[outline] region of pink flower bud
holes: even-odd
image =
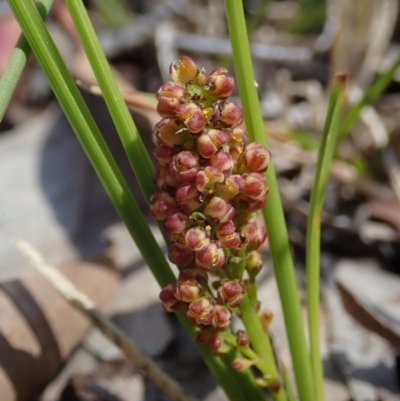
[[[195,322],[195,324],[200,325],[211,325],[213,321],[214,309],[214,305],[211,300],[212,299],[206,298],[200,298],[190,304],[187,313],[188,318]]]
[[[208,270],[212,268],[216,268],[217,269],[222,267],[225,263],[225,255],[222,248],[215,242],[211,242],[208,246],[200,249],[195,252],[195,258],[196,264],[199,268],[203,269]]]
[[[229,154],[222,151],[219,151],[212,156],[211,155],[210,162],[211,166],[216,168],[218,169],[226,175],[230,175],[232,173],[235,163],[233,159]]]
[[[239,196],[237,200],[236,198],[234,201],[235,208],[236,208],[241,211],[245,211],[249,213],[252,212],[257,211],[263,208],[266,202],[266,197],[263,198],[258,200],[253,200],[249,198]]]
[[[153,133],[153,142],[156,146],[162,144],[169,147],[180,146],[184,144],[188,138],[189,134],[185,129],[184,125],[175,119],[169,118],[165,118],[158,123],[155,127]]]
[[[179,266],[188,266],[194,259],[194,253],[184,245],[178,242],[176,242],[169,245],[168,250],[168,257],[171,262]]]
[[[196,134],[203,130],[206,121],[200,106],[194,103],[187,103],[179,105],[176,109],[176,115],[179,120],[182,121],[190,132]]]
[[[180,182],[173,178],[169,173],[167,168],[165,167],[159,167],[155,172],[155,180],[156,184],[161,190],[165,192],[169,192],[174,188],[178,187],[180,184]]]
[[[175,199],[166,192],[159,192],[155,194],[150,198],[151,207],[150,205],[150,211],[153,217],[158,220],[164,220],[174,213],[178,210],[178,205]]]
[[[239,330],[236,334],[236,342],[239,348],[248,348],[250,344],[250,339],[247,333],[243,330]]]
[[[241,372],[255,365],[257,361],[253,361],[245,358],[235,358],[231,363],[231,365],[232,369],[238,372]]]
[[[245,187],[242,189],[241,194],[253,200],[257,200],[264,199],[267,195],[268,189],[265,185],[265,175],[258,173],[251,173],[246,175],[245,175],[244,179],[245,183]]]
[[[244,150],[239,160],[240,168],[246,168],[248,171],[262,173],[266,171],[268,167],[271,157],[270,151],[264,147],[260,142],[254,142],[247,145]]]
[[[225,200],[228,201],[232,200],[235,197],[245,188],[245,181],[243,177],[239,175],[232,175],[227,177],[223,182],[216,185],[215,190],[215,194]]]
[[[195,79],[195,83],[200,86],[201,86],[205,85],[207,80],[207,76],[206,72],[204,68],[201,68],[197,75]]]
[[[169,166],[169,172],[171,176],[178,180],[182,183],[188,183],[195,180],[198,171],[200,167],[199,162],[199,158],[197,154],[191,151],[181,151],[173,158],[173,162]]]
[[[192,223],[189,217],[183,213],[179,212],[172,214],[165,222],[165,224],[166,228],[169,233],[178,234],[179,234],[183,233],[186,229],[192,225]]]
[[[235,215],[235,210],[232,205],[221,198],[217,197],[218,196],[213,196],[209,201],[204,209],[204,213],[208,221],[212,224],[220,223],[224,223],[232,220]]]
[[[214,70],[210,75],[206,83],[211,87],[210,91],[213,96],[219,99],[225,99],[230,96],[234,89],[234,81],[233,77],[227,76],[226,75],[228,71],[227,69],[221,67]]]
[[[220,330],[224,330],[228,328],[230,324],[231,320],[231,313],[228,308],[222,305],[215,305],[214,309],[213,318],[213,326]]]
[[[198,73],[198,69],[196,64],[191,58],[186,56],[181,56],[178,64],[172,63],[169,72],[171,77],[173,81],[181,84],[186,84],[186,83],[195,79]]]
[[[190,303],[200,298],[202,291],[202,287],[198,281],[194,279],[189,279],[182,281],[178,280],[175,286],[174,291],[175,298],[181,301],[186,303]]]
[[[255,223],[248,223],[241,227],[240,232],[242,237],[244,237],[245,244],[247,244],[247,250],[256,250],[263,244],[267,237],[267,233],[265,227]]]
[[[163,308],[168,312],[172,312],[176,310],[179,305],[179,300],[175,298],[174,291],[175,285],[173,284],[168,284],[160,293],[159,297],[162,303]]]
[[[246,267],[249,274],[251,278],[254,278],[261,270],[264,264],[264,260],[260,252],[254,250],[250,252],[249,252],[246,258]]]
[[[173,161],[173,157],[180,151],[176,148],[169,147],[165,145],[159,145],[153,152],[153,154],[155,158],[160,166],[166,166]]]
[[[195,184],[183,184],[179,186],[176,192],[176,200],[183,212],[189,215],[197,210],[201,207],[203,203],[200,197],[202,195],[197,189]]]
[[[234,221],[230,221],[226,223],[219,224],[216,231],[216,235],[220,241],[221,245],[226,248],[234,249],[240,247],[242,243],[239,234],[235,230],[235,226],[233,222]]]
[[[196,178],[196,186],[198,190],[203,193],[206,191],[212,190],[216,184],[223,182],[225,178],[223,173],[219,169],[209,166],[208,165],[205,169],[198,172]]]
[[[203,270],[199,269],[196,267],[190,268],[192,267],[187,267],[187,268],[179,273],[178,280],[183,281],[189,280],[193,279],[200,283],[203,287],[207,285],[208,283],[208,273]]]
[[[220,117],[219,121],[228,127],[234,128],[238,126],[242,123],[244,118],[242,109],[237,105],[233,103],[225,102],[220,103]]]
[[[174,113],[177,106],[185,102],[185,98],[189,95],[188,94],[184,87],[174,82],[169,82],[162,84],[156,93],[156,97],[158,101],[158,109],[162,114],[167,113]]]
[[[243,295],[245,290],[243,286],[239,282],[235,280],[223,280],[220,287],[218,288],[217,293],[218,301],[221,303],[227,303],[230,307],[234,308],[239,306],[243,299]]]
[[[229,136],[228,147],[229,145],[229,152],[232,157],[236,162],[238,161],[240,156],[243,152],[245,147],[248,142],[248,133],[243,129],[239,127],[235,127],[232,131]]]
[[[191,227],[185,234],[185,242],[188,248],[192,250],[199,250],[203,248],[208,246],[210,242],[209,237],[209,233],[204,229],[200,227]]]
[[[212,129],[208,129],[210,130],[206,130],[198,137],[196,142],[198,150],[201,156],[205,158],[209,158],[217,152],[221,147],[223,145],[228,141],[229,137],[226,133],[220,130]]]

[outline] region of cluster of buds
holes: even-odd
[[[189,319],[201,327],[210,326],[220,331],[228,328],[231,317],[230,309],[239,306],[243,296],[243,284],[223,273],[224,268],[239,258],[245,264],[250,277],[254,278],[262,266],[262,257],[257,251],[267,237],[265,228],[259,224],[255,213],[265,204],[268,191],[263,173],[267,170],[271,153],[258,142],[248,143],[248,134],[241,126],[243,119],[243,111],[239,106],[227,100],[234,88],[234,79],[227,75],[227,69],[219,68],[207,75],[204,69],[199,69],[190,57],[181,57],[179,63],[170,66],[171,81],[162,85],[157,92],[158,105],[157,109],[162,119],[154,128],[152,139],[156,147],[153,153],[158,165],[154,178],[160,191],[152,196],[150,211],[156,219],[165,221],[166,233],[170,242],[168,253],[169,260],[178,265],[182,271],[177,283],[171,284],[162,291],[160,297],[166,310],[171,311],[184,308]],[[215,272],[222,279],[215,296],[207,290],[207,274]]]

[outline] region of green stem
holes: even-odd
[[[394,62],[392,66],[382,74],[379,78],[375,80],[369,88],[365,91],[363,96],[361,100],[352,107],[347,113],[343,119],[340,125],[339,132],[339,137],[343,138],[348,135],[351,130],[358,119],[361,113],[363,108],[370,104],[374,102],[378,97],[385,89],[388,86],[397,70],[400,66],[400,58]]]
[[[26,39],[23,34],[21,34],[2,75],[0,79],[0,122],[2,121],[9,104],[26,64],[31,52],[31,49]],[[44,0],[35,4],[42,18],[45,19],[52,7],[54,0]]]
[[[320,351],[319,301],[320,289],[320,246],[321,214],[324,201],[326,186],[328,181],[331,163],[336,145],[344,96],[344,76],[337,76],[333,84],[324,128],[321,140],[314,182],[312,189],[307,231],[306,261],[307,277],[307,293],[308,315],[310,342],[310,356],[314,377],[315,392],[319,401],[324,401],[324,379],[322,361]]]
[[[290,250],[290,245],[283,210],[273,164],[271,163],[266,174],[268,185],[270,189],[266,205],[263,210],[264,217],[268,231],[270,248],[285,321],[286,329],[299,396],[301,401],[315,401],[311,366],[308,354],[301,308],[293,262]],[[245,118],[246,127],[252,140],[256,140],[267,147],[268,143],[256,89],[248,38],[246,29],[242,2],[237,0],[225,0],[228,24],[232,44],[235,67]]]
[[[261,360],[257,363],[257,367],[263,372],[267,381],[271,381],[271,383],[280,383],[279,388],[275,391],[270,391],[275,401],[285,401],[286,397],[284,391],[275,362],[273,350],[268,336],[264,330],[258,315],[253,306],[247,294],[245,294],[242,302],[239,308],[241,312],[240,316],[250,338],[252,347]]]
[[[97,80],[103,96],[132,168],[138,180],[140,186],[147,200],[157,191],[154,181],[154,167],[125,102],[115,80],[108,62],[105,56],[83,3],[81,0],[66,0],[65,2],[69,10],[84,49]]]

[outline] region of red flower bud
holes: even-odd
[[[238,372],[241,372],[247,369],[256,364],[256,361],[254,361],[244,358],[235,358],[231,363],[231,365],[232,369]]]
[[[169,147],[180,146],[184,144],[188,138],[189,134],[185,129],[185,126],[175,119],[169,118],[165,118],[158,123],[155,127],[153,133],[153,142],[156,146],[162,144]]]
[[[233,249],[237,248],[241,246],[241,241],[240,236],[235,230],[235,226],[233,222],[234,221],[230,221],[226,223],[219,224],[216,231],[216,235],[220,242],[223,247]]]
[[[202,291],[202,287],[198,281],[194,279],[188,279],[183,281],[178,280],[175,286],[174,290],[174,294],[177,299],[186,303],[190,303],[200,298]]]
[[[198,69],[196,64],[191,58],[186,56],[181,56],[178,64],[172,63],[169,71],[170,75],[174,82],[184,84],[195,79],[198,73]]]
[[[174,188],[178,187],[181,183],[178,181],[170,175],[167,168],[165,167],[159,167],[155,172],[155,180],[156,184],[161,190],[165,192],[169,192]]]
[[[150,205],[150,211],[153,217],[158,220],[164,220],[174,213],[178,210],[178,205],[175,199],[166,192],[159,192],[155,194],[150,198],[151,207]]]
[[[201,194],[197,189],[195,184],[183,184],[178,187],[176,194],[176,200],[183,212],[189,215],[197,210],[202,206],[202,202],[200,198]]]
[[[221,305],[215,305],[213,313],[213,326],[220,330],[223,330],[229,327],[231,319],[231,312],[225,306]]]
[[[187,268],[179,273],[178,280],[183,281],[189,280],[193,279],[200,283],[203,287],[207,285],[208,283],[208,273],[203,270],[196,268],[187,267]]]
[[[219,122],[223,124],[228,127],[234,128],[238,126],[242,123],[244,118],[242,109],[237,105],[233,103],[225,102],[220,103],[220,115]]]
[[[247,244],[247,250],[257,250],[263,243],[267,237],[267,233],[265,227],[254,223],[248,223],[241,227],[240,232],[241,236],[245,238],[245,244]]]
[[[217,197],[218,196],[213,196],[209,201],[204,209],[204,213],[208,221],[212,224],[220,223],[224,223],[232,220],[235,215],[235,210],[232,205],[221,198]]]
[[[176,242],[169,245],[168,250],[168,257],[171,262],[179,266],[188,266],[194,259],[194,254],[192,250],[188,249],[185,245],[178,242]]]
[[[222,248],[215,242],[211,242],[208,246],[200,249],[195,252],[195,258],[196,264],[199,268],[203,269],[208,270],[212,268],[216,268],[217,269],[222,267],[225,263],[225,255]]]
[[[222,172],[227,176],[231,174],[235,165],[235,163],[233,159],[229,154],[222,151],[220,151],[210,157],[210,165],[218,169]]]
[[[165,221],[165,225],[168,232],[171,233],[175,234],[179,234],[183,233],[186,229],[192,225],[192,223],[189,217],[183,213],[179,212],[172,215]]]
[[[173,157],[180,151],[176,148],[169,147],[165,145],[159,145],[153,152],[153,154],[155,158],[160,166],[166,166],[173,161]]]
[[[185,242],[188,248],[192,250],[199,250],[203,248],[208,246],[210,242],[209,237],[209,233],[204,229],[200,227],[191,227],[185,234]]]
[[[243,152],[245,147],[248,142],[248,133],[243,129],[239,127],[235,127],[237,128],[234,128],[229,136],[228,147],[229,145],[229,152],[232,157],[235,161],[238,161],[240,156]]]
[[[213,321],[214,304],[212,302],[209,298],[200,298],[190,304],[187,313],[188,318],[192,320],[195,324],[200,325],[200,324],[205,325],[211,325]]]
[[[169,81],[161,86],[156,93],[156,97],[158,101],[158,109],[163,116],[166,113],[174,113],[177,106],[185,102],[185,99],[188,95],[184,87],[174,82]]]
[[[175,297],[174,293],[174,289],[175,285],[173,284],[169,284],[160,292],[159,299],[161,300],[163,308],[168,312],[172,312],[176,310],[179,305],[179,300]]]
[[[257,200],[264,199],[267,195],[268,189],[265,185],[265,175],[258,173],[251,173],[244,176],[245,186],[242,190],[241,194],[253,200]]]
[[[223,280],[220,287],[218,288],[217,293],[218,301],[221,303],[227,303],[230,307],[234,308],[240,305],[243,299],[244,288],[238,281],[234,280],[227,281]]]
[[[228,141],[229,137],[226,133],[220,130],[212,129],[208,129],[210,130],[206,130],[198,137],[196,142],[198,150],[201,156],[205,158],[209,158],[217,152],[221,147],[223,145]]]
[[[239,160],[240,167],[242,170],[244,166],[244,168],[251,172],[255,172],[262,173],[266,171],[271,157],[270,151],[264,147],[260,142],[254,142],[247,145],[244,150]]]
[[[169,172],[171,176],[178,180],[182,183],[187,183],[195,180],[198,171],[200,167],[199,162],[199,158],[197,154],[191,151],[181,151],[173,158],[173,162],[169,166]]]
[[[223,182],[225,178],[223,173],[218,169],[214,167],[208,166],[205,169],[198,172],[196,178],[196,186],[199,191],[203,193],[208,190],[212,190],[216,184]]]
[[[250,344],[250,339],[247,333],[243,330],[239,330],[236,334],[236,342],[239,348],[248,348]]]
[[[200,86],[204,86],[206,83],[208,77],[204,68],[201,68],[197,75],[195,79],[195,83]]]
[[[230,201],[240,193],[242,192],[246,185],[243,177],[239,175],[232,175],[227,177],[222,183],[216,185],[215,190],[216,195],[227,201]]]
[[[205,122],[206,122],[202,110],[200,106],[194,103],[187,103],[179,105],[176,109],[176,115],[179,120],[182,121],[190,132],[196,134],[203,130]]]
[[[206,84],[207,84],[211,87],[210,91],[213,96],[219,99],[225,99],[230,96],[234,89],[234,78],[226,75],[228,71],[227,69],[221,67],[216,69],[210,74]]]

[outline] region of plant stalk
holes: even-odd
[[[316,401],[311,367],[307,348],[301,308],[287,230],[273,163],[271,162],[266,175],[270,191],[266,205],[263,210],[263,214],[268,231],[270,248],[276,278],[285,321],[286,331],[290,348],[299,397],[301,401]],[[242,2],[237,0],[225,0],[225,5],[229,29],[233,50],[233,55],[238,84],[245,117],[246,126],[251,140],[256,140],[268,148],[268,143],[255,84],[255,81],[244,15]]]

